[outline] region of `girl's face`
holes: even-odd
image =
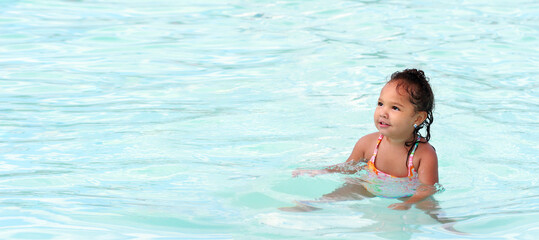
[[[387,83],[382,89],[378,100],[378,104],[374,114],[374,122],[376,127],[384,136],[397,139],[408,140],[413,133],[414,128],[414,124],[420,125],[426,116],[426,112],[416,112],[414,106],[409,99],[409,95],[404,88],[401,87],[397,88],[398,80]]]

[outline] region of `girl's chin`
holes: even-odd
[[[393,131],[387,130],[389,129],[378,128],[379,133],[383,135],[385,137],[393,139],[405,139],[409,138],[408,135],[402,133],[398,133]]]
[[[377,124],[376,127],[380,132],[385,131],[383,132],[387,132],[390,130],[388,129],[389,127],[390,126],[382,125]]]
[[[390,130],[386,128],[381,127],[377,127],[377,128],[380,133],[381,134],[387,137],[394,137],[395,133]]]

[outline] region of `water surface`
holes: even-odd
[[[0,96],[2,101],[0,119],[0,238],[106,238],[265,239],[299,238],[304,239],[409,239],[413,238],[530,239],[539,233],[537,143],[538,127],[539,4],[533,1],[462,1],[438,3],[427,1],[164,1],[0,1]],[[396,211],[385,208],[396,200],[379,198],[324,204],[323,210],[309,213],[288,213],[277,210],[297,200],[315,199],[343,185],[345,175],[291,178],[292,169],[317,167],[344,162],[358,138],[375,130],[372,117],[378,93],[391,73],[409,67],[422,68],[431,79],[437,102],[431,143],[437,148],[441,182],[447,190],[436,196],[445,217],[456,221],[453,227],[466,236],[452,232],[420,210]]]

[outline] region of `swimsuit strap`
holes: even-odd
[[[383,135],[380,135],[377,141],[373,154],[373,157],[374,159],[377,154],[379,146],[383,138]]]
[[[409,155],[408,162],[408,177],[412,177],[414,175],[413,172],[413,157],[418,146],[420,142],[420,136],[418,136],[412,150],[411,154]],[[370,160],[370,162],[374,163],[378,150],[380,144],[383,138],[383,136],[381,133],[378,139],[372,156]]]
[[[418,136],[414,145],[412,151],[409,156],[408,161],[408,173],[409,177],[413,176],[412,170],[413,168],[413,157],[417,148],[419,143],[420,143],[420,136]]]
[[[370,160],[371,161],[374,163],[378,150],[380,144],[383,138],[383,136],[381,133],[377,141],[373,154]]]

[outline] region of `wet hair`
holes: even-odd
[[[411,146],[416,142],[417,136],[424,137],[427,143],[431,138],[430,127],[433,122],[434,98],[433,92],[429,83],[429,81],[422,70],[414,69],[404,69],[406,70],[394,72],[388,82],[397,82],[397,89],[403,89],[408,93],[410,102],[414,105],[416,113],[423,111],[427,113],[427,116],[424,122],[418,125],[414,130],[413,135],[413,139],[407,142],[406,141],[406,146]],[[419,131],[424,128],[426,129],[426,136],[422,136]],[[410,148],[408,155],[412,152],[412,148]]]

